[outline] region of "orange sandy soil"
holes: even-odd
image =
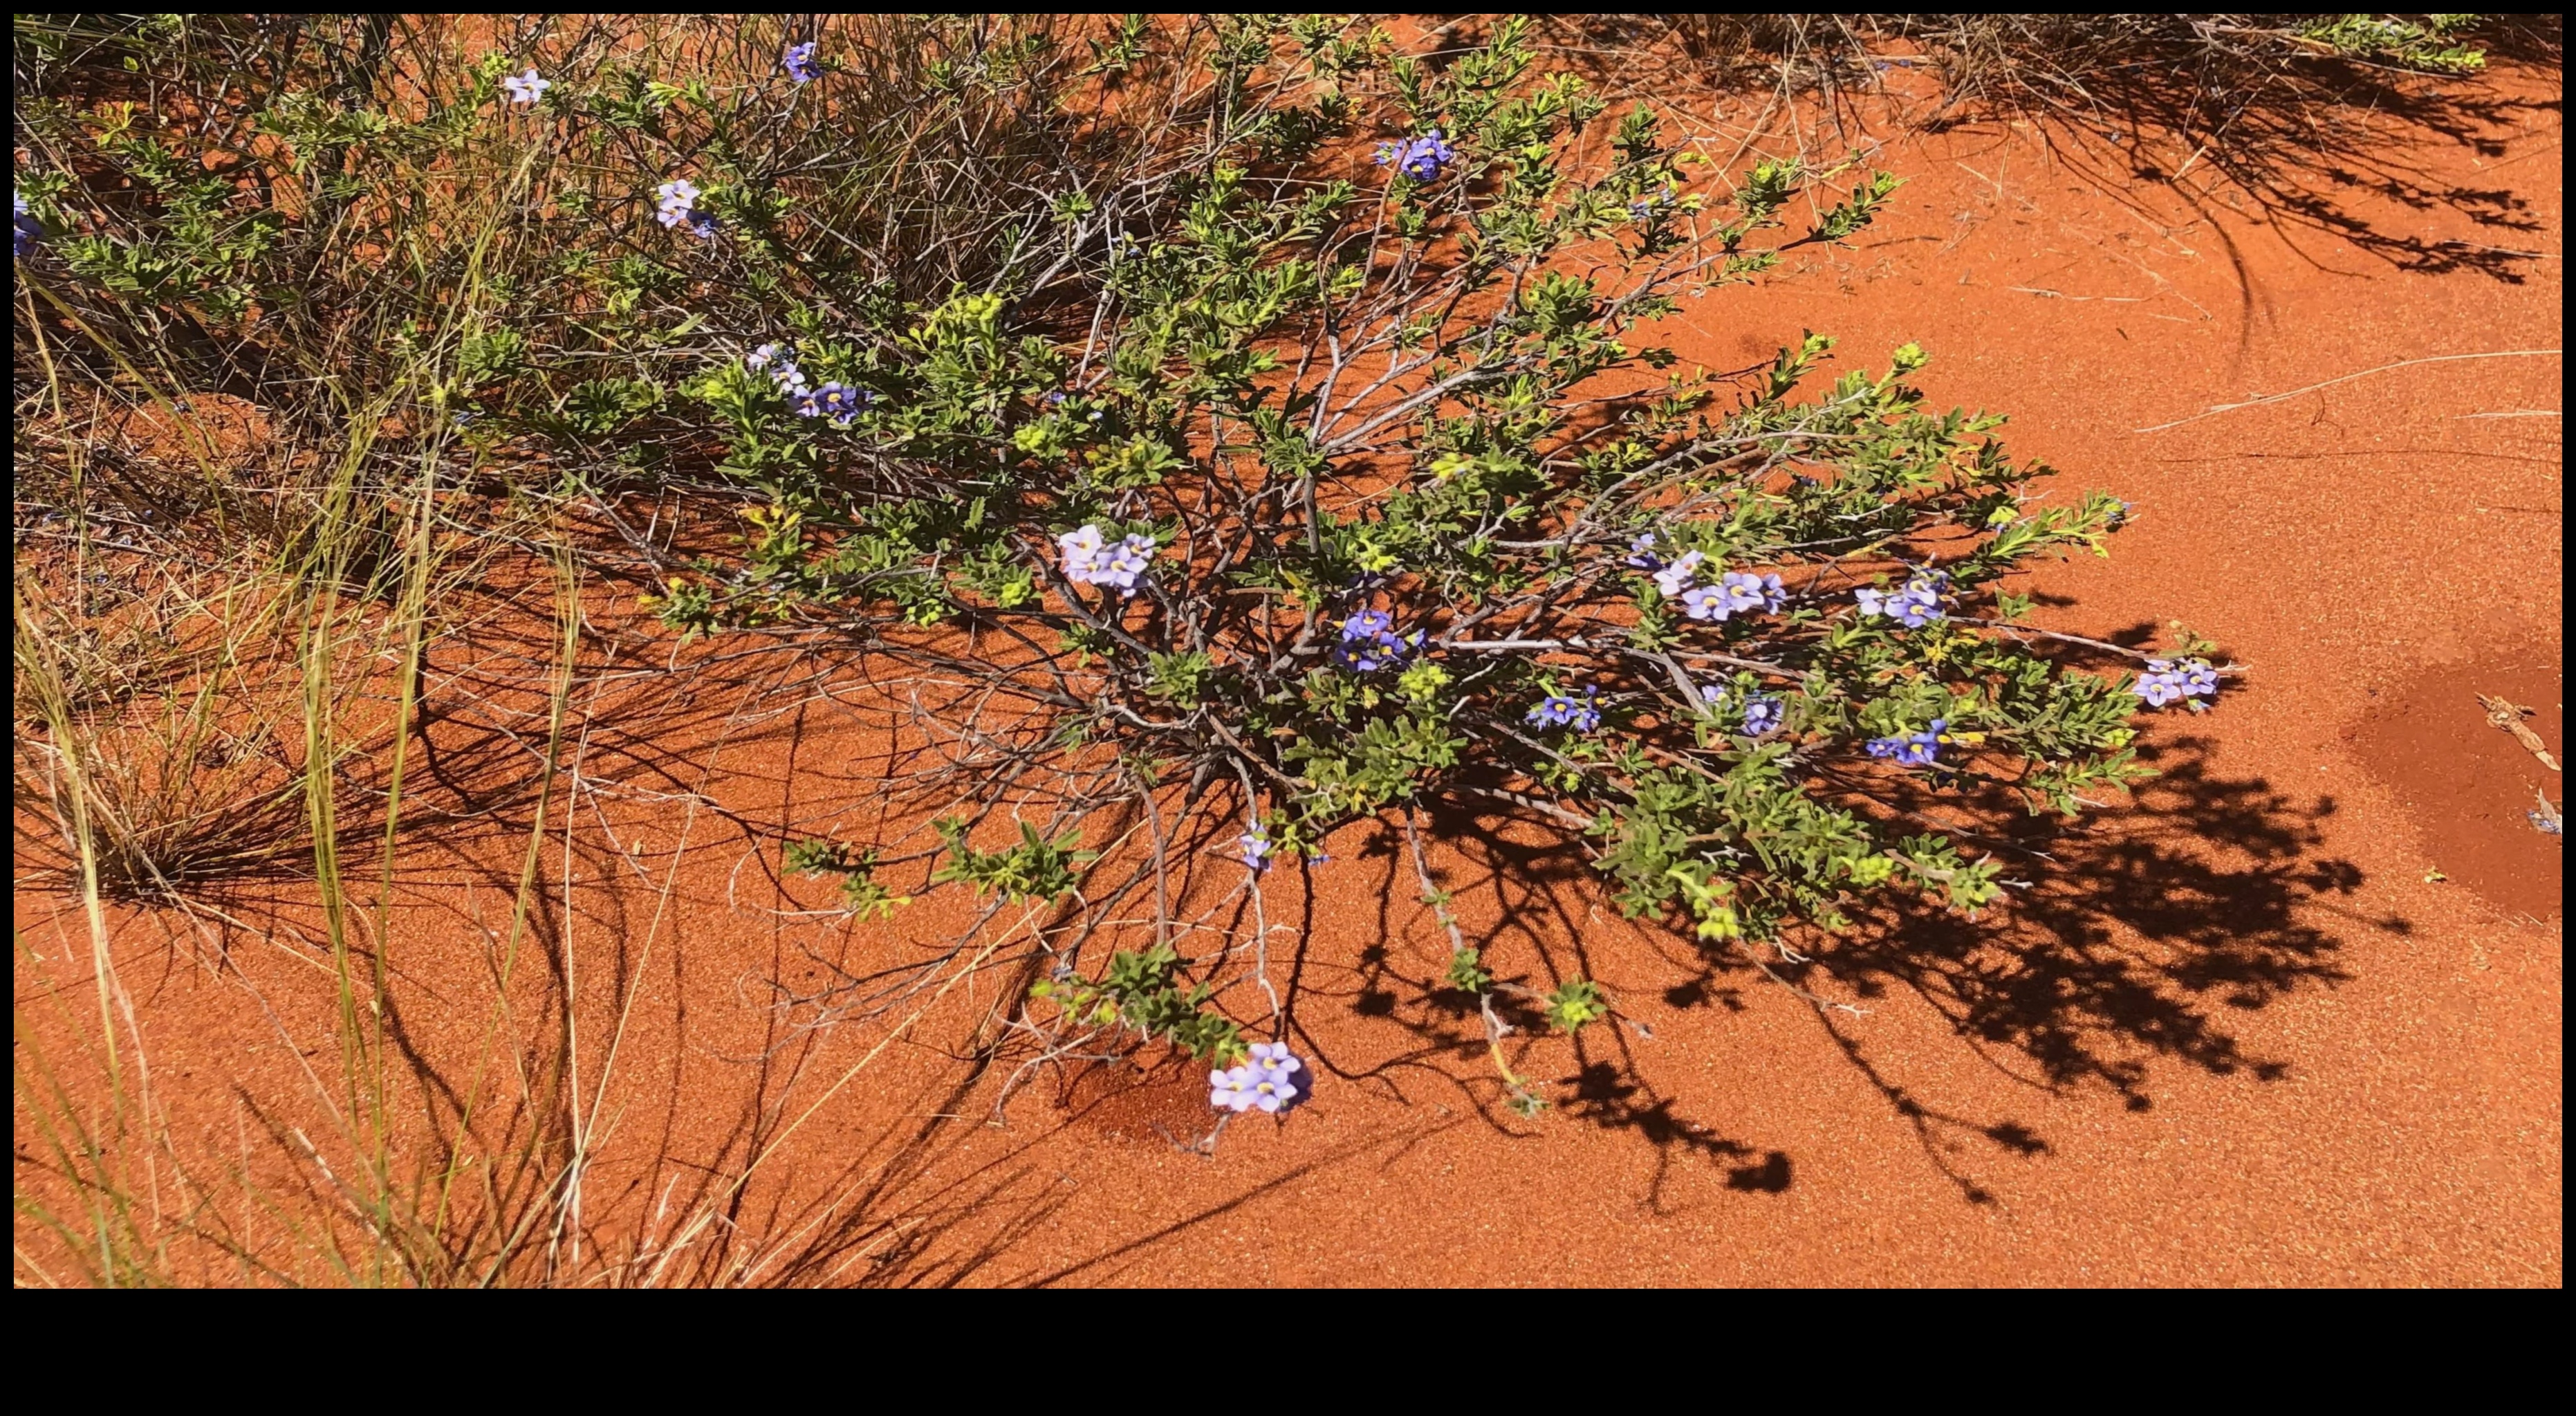
[[[1169,1061],[1039,1078],[993,1123],[995,1085],[939,1050],[934,1017],[835,1089],[885,1034],[862,1025],[801,1034],[765,1004],[767,980],[816,978],[805,952],[867,954],[961,918],[937,898],[877,926],[773,910],[777,828],[870,797],[868,728],[825,703],[763,718],[749,690],[669,704],[652,724],[600,722],[583,771],[615,792],[578,807],[572,880],[548,850],[549,911],[522,990],[542,1013],[571,985],[587,1097],[615,1014],[632,1004],[584,1191],[583,1243],[613,1255],[656,1244],[756,1152],[767,1157],[696,1256],[731,1243],[737,1281],[989,1284],[2558,1284],[2562,1279],[2561,849],[2522,813],[2562,781],[2484,720],[2475,692],[2511,697],[2561,754],[2561,360],[2524,356],[2399,367],[2148,433],[2138,430],[2409,359],[2561,346],[2561,131],[2557,76],[2498,75],[2493,119],[2462,135],[2392,128],[2365,172],[2288,171],[2308,211],[2251,200],[2200,171],[2151,178],[2011,124],[1897,141],[1878,161],[1910,181],[1856,248],[1795,254],[1765,286],[1685,303],[1675,339],[1684,358],[1735,369],[1812,328],[1838,335],[1846,368],[1912,339],[1932,350],[1931,398],[2013,413],[2013,446],[2137,504],[2113,557],[2044,571],[2042,624],[2134,638],[2180,618],[2251,670],[2208,717],[2168,713],[2148,734],[2163,779],[2059,845],[2060,866],[2016,913],[1976,929],[1917,925],[1820,985],[1867,1012],[1826,1015],[1756,975],[1710,972],[1679,937],[1622,922],[1563,844],[1525,826],[1442,846],[1434,859],[1495,972],[1539,985],[1580,969],[1609,987],[1630,1023],[1511,1043],[1557,1107],[1532,1121],[1504,1112],[1472,1018],[1432,992],[1448,949],[1382,831],[1345,831],[1303,899],[1292,871],[1273,877],[1274,969],[1318,1089],[1285,1122],[1234,1123],[1207,1156],[1175,1147],[1208,1126],[1200,1070]],[[332,1076],[328,990],[287,928],[204,932],[162,914],[117,914],[117,944],[176,1146],[286,1186],[310,1181],[262,1132],[314,1122],[312,1070]],[[525,794],[444,867],[413,846],[393,946],[404,1046],[434,1069],[473,1054],[525,830]],[[86,1007],[78,911],[22,888],[21,1012],[49,988]],[[432,746],[463,761],[488,742],[460,720],[431,728]],[[608,645],[617,668],[650,668],[668,648]],[[243,1232],[285,1254],[284,1233],[238,1204]],[[704,792],[708,807],[638,800],[636,789]]]

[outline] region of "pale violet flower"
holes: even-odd
[[[700,237],[713,238],[716,228],[715,218],[711,214],[698,210],[696,204],[705,193],[685,177],[661,183],[656,190],[657,220],[666,227],[676,229],[684,227]]]
[[[2192,659],[2178,664],[2163,660],[2150,660],[2131,690],[2151,707],[2161,707],[2173,702],[2215,697],[2218,689],[2217,671],[2204,660]],[[2194,701],[2191,705],[2196,711],[2202,706]]]
[[[1246,1065],[1270,1075],[1276,1080],[1284,1080],[1302,1068],[1301,1062],[1292,1055],[1286,1042],[1264,1044],[1256,1043],[1249,1048],[1250,1058]]]
[[[1775,574],[1727,572],[1720,579],[1728,613],[1778,612],[1785,605],[1785,594],[1780,577]]]
[[[1702,552],[1690,551],[1653,573],[1652,577],[1661,593],[1667,598],[1678,598],[1692,582],[1696,569],[1706,560]]]
[[[797,410],[801,416],[819,416],[822,410],[818,407],[809,413],[804,405],[812,391],[797,361],[794,345],[783,342],[769,342],[758,346],[745,355],[744,363],[749,370],[763,373],[784,396],[798,405]]]
[[[815,62],[816,43],[811,41],[788,46],[784,51],[782,67],[793,82],[800,85],[810,82],[818,76],[819,70]]]
[[[1292,1102],[1302,1093],[1292,1076],[1299,1066],[1283,1044],[1254,1044],[1253,1059],[1235,1068],[1212,1071],[1210,1077],[1212,1107],[1236,1113],[1258,1110],[1275,1114]]]
[[[1073,583],[1099,585],[1118,589],[1123,599],[1134,595],[1140,578],[1148,571],[1156,547],[1150,537],[1131,534],[1114,543],[1107,542],[1097,525],[1087,525],[1058,537],[1062,569],[1066,578]]]
[[[1740,572],[1725,572],[1716,586],[1693,588],[1681,596],[1690,619],[1724,621],[1736,613],[1777,612],[1785,603],[1785,594],[1779,576]]]
[[[1247,1067],[1214,1070],[1210,1074],[1210,1105],[1216,1109],[1239,1113],[1250,1109],[1254,1103],[1250,1089],[1253,1082],[1253,1075]]]
[[[1947,573],[1936,570],[1917,571],[1899,590],[1887,591],[1865,588],[1855,592],[1862,615],[1892,619],[1909,628],[1918,628],[1933,621],[1947,618],[1942,598],[1948,578]]]
[[[530,106],[538,103],[547,89],[552,86],[552,81],[542,78],[533,66],[520,74],[503,76],[501,86],[510,104],[517,106]]]

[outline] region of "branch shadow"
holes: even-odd
[[[1782,981],[1823,996],[1872,1002],[1906,996],[1933,1010],[1980,1060],[2040,1095],[2103,1093],[2131,1113],[2153,1109],[2155,1066],[2268,1083],[2288,1076],[2294,1062],[2249,1047],[2233,1020],[2295,992],[2345,982],[2344,939],[2359,930],[2404,936],[2408,920],[2355,907],[2362,870],[2329,850],[2325,828],[2339,808],[2331,796],[2302,798],[2261,778],[2216,771],[2211,738],[2186,732],[2143,745],[2139,756],[2161,773],[2125,805],[2071,822],[2033,818],[1976,844],[2030,868],[2008,903],[1975,920],[1884,897],[1848,906],[1856,927],[1836,936],[1802,937],[1766,965]],[[1456,812],[1436,818],[1437,833],[1474,878],[1453,886],[1479,951],[1537,958],[1549,977],[1593,976],[1586,924],[1594,918],[1601,885],[1574,839],[1537,842],[1495,818]],[[1694,1157],[1725,1166],[1730,1190],[1777,1193],[1793,1183],[1793,1158],[1719,1133],[1679,1111],[1638,1062],[1629,1040],[1652,1032],[1625,1002],[1611,1026],[1577,1034],[1578,1070],[1561,1080],[1563,1114],[1638,1140],[1657,1156],[1646,1200],[1658,1206],[1672,1165]],[[1968,1147],[2022,1160],[2049,1153],[2047,1138],[2012,1116],[1970,1116],[1898,1079],[1898,1065],[1925,1060],[1878,1044],[1859,1020],[1819,1007],[1817,1017],[1844,1058],[1914,1131],[1928,1159],[1974,1204],[1995,1198],[1959,1157]],[[1423,1049],[1387,1067],[1482,1052],[1472,995],[1393,975],[1380,952],[1364,964],[1353,1011],[1398,1022],[1417,1034]],[[1748,954],[1658,929],[1649,933],[1675,974],[1660,992],[1666,1007],[1742,1012],[1769,981]],[[1533,1033],[1545,1024],[1526,1006],[1509,1021]]]
[[[1788,122],[1801,146],[1860,142],[1891,125],[1929,133],[2004,123],[2028,124],[2074,174],[2135,211],[2140,184],[2174,191],[2234,249],[2226,228],[2251,218],[2285,236],[2330,235],[2401,271],[2435,275],[2467,272],[2514,284],[2555,253],[2524,248],[2547,229],[2540,211],[2506,185],[2459,181],[2432,169],[2421,149],[2451,147],[2489,164],[2506,154],[2502,135],[2564,110],[2556,94],[2516,93],[2499,68],[2554,75],[2564,61],[2562,16],[2483,16],[2468,38],[2487,53],[2491,68],[2472,74],[2428,74],[2279,38],[2286,17],[2257,17],[2231,29],[2194,15],[1568,16],[1550,21],[1600,81],[1646,94],[1696,87],[1723,96],[1770,92],[1765,122]],[[2507,239],[2500,243],[2439,237],[2368,211],[2387,202],[2408,215],[2455,211]]]

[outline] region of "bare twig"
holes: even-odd
[[[2283,393],[2253,398],[2240,402],[2214,405],[2200,413],[2167,422],[2131,430],[2137,434],[2156,433],[2233,411],[2280,402],[2348,382],[2401,368],[2438,363],[2517,357],[2557,357],[2564,351],[2557,349],[2495,351],[2425,357],[2398,361],[2297,388]]]

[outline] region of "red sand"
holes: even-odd
[[[1855,250],[1803,252],[1766,287],[1685,303],[1682,357],[1738,368],[1812,327],[1839,336],[1846,368],[1920,340],[1932,399],[2011,412],[2013,444],[2137,504],[2114,555],[2045,572],[2043,623],[2097,636],[2180,618],[2253,672],[2208,718],[2169,715],[2150,736],[2167,776],[2063,849],[2067,868],[1993,948],[1939,926],[1911,930],[1848,995],[1867,1016],[1822,1015],[1779,987],[1702,974],[1683,942],[1620,922],[1593,882],[1515,827],[1511,876],[1473,845],[1437,857],[1497,972],[1538,982],[1580,968],[1646,1027],[1536,1040],[1518,1062],[1559,1104],[1534,1121],[1501,1112],[1474,1025],[1428,993],[1448,950],[1376,831],[1343,833],[1296,955],[1296,1041],[1322,1085],[1288,1121],[1233,1125],[1209,1157],[1174,1148],[1207,1123],[1201,1075],[1175,1063],[1044,1080],[1014,1102],[1004,1129],[927,1027],[792,1125],[872,1044],[853,1030],[794,1036],[760,1005],[761,978],[811,976],[798,947],[840,948],[841,929],[764,912],[774,846],[701,809],[668,911],[654,924],[682,807],[610,802],[636,865],[599,850],[547,887],[577,904],[564,936],[590,1060],[629,989],[635,1001],[586,1212],[613,1251],[758,1149],[787,1139],[731,1216],[755,1281],[1280,1284],[2556,1284],[2563,1281],[2559,849],[2521,821],[2533,785],[2563,785],[2482,718],[2476,691],[2525,702],[2553,753],[2560,738],[2560,419],[2491,416],[2560,408],[2558,358],[2416,364],[2147,434],[2135,430],[2408,359],[2561,345],[2560,135],[2555,80],[2499,79],[2528,99],[2484,147],[2416,134],[2384,151],[2423,190],[2498,192],[2498,204],[2336,194],[2401,260],[2184,183],[2101,183],[2007,126],[1900,142],[1879,160],[1910,182]],[[243,991],[133,926],[118,937],[175,1134],[213,1155],[249,1155],[243,1115],[307,1113],[312,1084]],[[762,724],[707,694],[648,740],[601,747],[592,773],[794,821],[872,790],[849,760],[865,735],[827,711]],[[516,849],[500,831],[480,867],[415,892],[395,943],[407,1041],[427,1057],[471,1055],[496,937],[505,931]],[[232,955],[305,1049],[330,1035],[319,975],[241,936]],[[22,1005],[81,934],[60,900],[20,895]],[[954,918],[928,901],[898,927],[915,938]],[[1301,920],[1284,871],[1273,907]]]

